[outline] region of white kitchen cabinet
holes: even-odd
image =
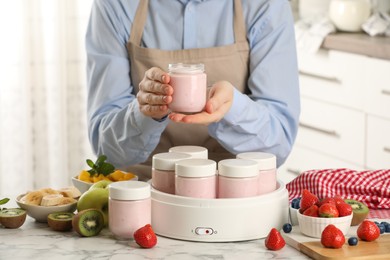
[[[367,118],[367,160],[366,162],[367,168],[374,169],[390,168],[390,120],[369,115]]]
[[[301,103],[301,114],[298,135],[292,152],[286,162],[278,170],[278,177],[287,183],[304,171],[312,169],[339,168],[348,168],[356,170],[390,168],[390,61],[373,58],[367,56],[338,51],[322,49],[315,54],[298,55],[300,75]]]

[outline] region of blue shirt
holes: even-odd
[[[208,125],[209,134],[216,139],[228,150],[234,154],[251,151],[261,151],[276,154],[278,167],[284,162],[291,150],[296,136],[300,109],[298,75],[293,19],[290,5],[287,0],[242,0],[244,14],[250,51],[249,78],[247,83],[251,90],[251,95],[245,95],[235,89],[232,107],[221,121]],[[138,105],[129,76],[131,69],[126,48],[132,23],[138,4],[136,0],[95,0],[93,4],[88,29],[86,34],[88,101],[88,119],[89,137],[95,153],[107,155],[111,163],[120,168],[145,161],[159,141],[161,135],[168,123],[169,119],[159,122],[143,115],[139,110]],[[233,20],[233,1],[227,0],[150,0],[148,16],[144,30],[142,42],[143,47],[171,50],[220,46],[234,43]]]

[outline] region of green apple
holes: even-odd
[[[95,208],[101,210],[103,213],[105,226],[108,226],[108,216],[109,212],[108,210],[109,192],[108,185],[112,182],[107,180],[104,180],[97,182],[90,187],[86,192],[81,195],[78,201],[77,206],[77,211],[79,212],[86,209]]]

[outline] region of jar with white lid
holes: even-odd
[[[192,158],[207,159],[208,159],[208,152],[207,148],[199,146],[185,145],[181,145],[183,146],[179,146],[171,147],[168,152],[183,153],[191,155]]]
[[[175,163],[178,161],[191,158],[190,154],[171,152],[167,152],[165,153],[160,153],[153,155],[152,160],[152,187],[159,191],[171,194],[175,194]]]
[[[259,195],[268,193],[276,190],[277,184],[276,176],[277,172],[277,164],[276,157],[274,154],[262,152],[248,152],[244,153],[241,153],[236,156],[236,158],[253,160],[257,161],[259,168],[259,176],[258,178],[259,182],[259,186],[258,193]]]
[[[255,160],[237,159],[227,159],[219,161],[218,166],[218,198],[233,198],[252,197],[258,195],[258,177],[259,175],[258,164]]]
[[[151,224],[151,188],[149,183],[138,181],[120,181],[109,184],[109,229],[117,239],[132,239],[135,231],[141,227],[145,226],[147,224]]]
[[[176,175],[175,180],[175,194],[181,196],[199,198],[210,198],[208,199],[216,198],[217,179],[216,174],[216,162],[212,160],[206,159],[184,159],[186,160],[181,160],[176,163],[175,171]]]
[[[204,64],[195,64],[176,63],[172,64],[169,64],[168,71],[170,78],[170,84],[173,89],[172,101],[169,105],[170,110],[174,112],[185,113],[191,114],[201,112],[204,108],[206,103],[207,87],[207,77],[204,71]]]

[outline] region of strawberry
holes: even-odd
[[[373,241],[377,239],[380,235],[380,230],[378,226],[373,222],[368,220],[364,220],[359,226],[357,230],[357,235],[361,240],[368,241]]]
[[[154,247],[157,243],[157,238],[150,224],[148,224],[144,226],[135,231],[133,236],[136,243],[140,246],[144,248],[150,248]]]
[[[336,203],[334,199],[332,198],[326,197],[328,198],[325,198],[321,200],[316,204],[318,204],[318,208],[319,207],[324,204],[326,203],[330,203],[334,205],[336,205]]]
[[[341,230],[336,227],[335,225],[331,224],[330,224],[322,231],[321,238],[321,243],[324,247],[329,248],[340,248],[344,245],[345,241],[345,237]]]
[[[278,230],[274,228],[272,228],[265,240],[265,245],[267,249],[276,251],[282,249],[285,245],[285,241]]]
[[[347,216],[352,214],[353,213],[352,206],[350,204],[343,202],[338,203],[340,204],[336,204],[336,207],[339,213],[339,217]]]
[[[315,204],[311,206],[302,213],[303,215],[315,217],[319,217],[318,210],[319,209],[317,205]]]
[[[337,209],[336,205],[330,203],[326,203],[322,205],[321,205],[318,210],[318,213],[320,217],[328,218],[332,218],[340,216],[339,215],[339,213]]]
[[[344,203],[345,202],[343,198],[340,197],[342,196],[337,196],[339,195],[335,196],[334,195],[333,199],[336,205],[341,204],[339,203]]]
[[[303,188],[300,204],[300,212],[302,213],[311,206],[315,204],[319,201],[317,196],[309,191],[310,190],[304,189]]]

